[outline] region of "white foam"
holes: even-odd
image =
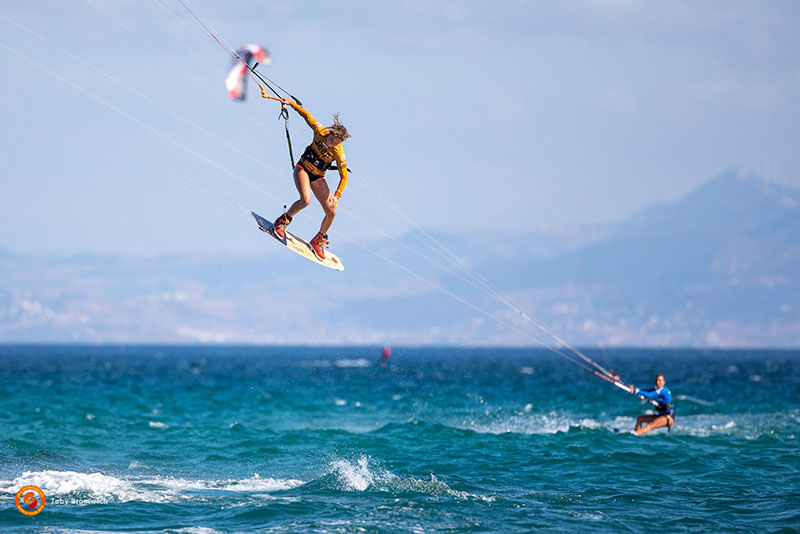
[[[300,367],[323,368],[329,367],[333,364],[328,360],[320,359],[321,360],[302,361],[297,365]]]
[[[533,405],[528,403],[521,411],[511,414],[500,416],[488,421],[479,419],[473,420],[463,420],[453,424],[444,424],[451,428],[471,430],[477,433],[496,434],[516,434],[535,435],[565,433],[573,429],[582,429],[595,430],[604,429],[616,433],[633,429],[635,418],[619,416],[612,419],[577,418],[551,411],[547,413],[535,413]]]
[[[151,428],[160,429],[164,429],[169,428],[168,425],[162,422],[150,421],[149,423],[149,427]]]
[[[466,492],[454,490],[445,483],[431,474],[429,480],[412,477],[400,477],[389,471],[375,465],[368,456],[363,455],[355,462],[344,459],[338,459],[331,462],[331,473],[335,475],[346,491],[365,491],[370,488],[382,491],[391,491],[412,492],[428,495],[447,496],[462,500],[473,498],[491,502],[495,499],[492,495],[487,497],[473,495]]]
[[[163,477],[143,478],[139,480],[140,483],[156,485],[178,491],[205,490],[219,490],[237,492],[267,492],[288,490],[304,484],[302,480],[289,479],[261,478],[257,473],[254,476],[246,479],[197,480],[192,480],[170,477]]]
[[[606,425],[603,423],[590,418],[584,418],[579,420],[576,426],[583,428],[591,429],[595,429],[606,428]]]
[[[577,417],[552,411],[547,413],[537,413],[534,406],[530,404],[515,412],[506,412],[489,408],[469,419],[450,420],[442,422],[445,427],[466,430],[482,434],[524,434],[531,435],[564,433],[574,429],[605,430],[616,433],[625,433],[632,432],[637,417],[631,416],[599,417],[595,418]],[[772,414],[720,414],[707,413],[692,415],[678,415],[676,424],[669,430],[665,427],[654,432],[665,433],[669,431],[672,436],[687,435],[697,437],[706,437],[718,435],[728,435],[751,439],[785,430],[782,426],[777,429]],[[788,414],[789,419],[800,421],[800,410]]]
[[[532,414],[527,410],[524,415],[517,414],[496,419],[488,422],[471,420],[466,420],[454,425],[448,425],[456,428],[470,430],[477,433],[498,434],[514,433],[519,434],[552,434],[569,431],[570,427],[580,425],[567,417],[556,414],[552,412],[548,414]]]
[[[477,497],[466,492],[454,490],[445,483],[436,478],[432,473],[429,480],[413,478],[402,478],[391,475],[383,482],[388,486],[396,490],[421,493],[428,495],[438,495],[449,496],[461,500],[466,500],[472,497]],[[494,500],[494,497],[479,497],[485,500]]]
[[[372,473],[369,468],[369,462],[368,457],[362,456],[355,465],[347,460],[335,460],[331,465],[333,472],[340,480],[344,485],[346,490],[364,491],[375,481]]]
[[[357,359],[340,359],[335,361],[334,364],[335,367],[344,368],[364,368],[372,366],[372,362],[368,360],[363,358]]]
[[[127,469],[130,470],[150,470],[154,469],[152,467],[134,460],[129,465]]]
[[[90,499],[120,502],[138,501],[143,502],[181,502],[197,498],[188,492],[199,490],[217,490],[247,493],[263,493],[289,490],[306,483],[302,480],[290,479],[263,478],[256,473],[253,477],[242,479],[196,480],[157,476],[128,476],[120,478],[100,473],[80,473],[72,471],[42,471],[38,472],[26,472],[12,481],[0,481],[0,493],[15,494],[19,487],[27,485],[35,485],[42,489],[48,497],[74,496],[74,494],[88,495]]]
[[[672,430],[681,434],[687,434],[696,437],[707,437],[715,435],[733,435],[739,430],[734,420],[727,416],[717,415],[680,416]]]
[[[605,518],[602,512],[591,513],[585,512],[587,513],[581,513],[571,512],[570,515],[579,519],[584,519],[592,521],[600,521],[605,519]]]
[[[47,496],[62,496],[77,493],[88,493],[93,499],[123,502],[133,501],[152,502],[165,502],[169,500],[169,496],[157,491],[137,488],[129,481],[100,473],[82,473],[71,471],[48,471],[26,472],[12,481],[0,481],[0,491],[9,492],[14,492],[20,487],[27,485],[33,485],[42,489]]]
[[[213,528],[198,526],[194,527],[188,527],[177,529],[170,529],[166,530],[164,534],[222,534],[222,531],[217,530]]]

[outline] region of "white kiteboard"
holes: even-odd
[[[311,246],[308,242],[288,232],[285,232],[285,239],[280,239],[274,232],[274,224],[255,213],[251,211],[252,216],[254,217],[260,229],[270,235],[289,249],[312,261],[324,266],[341,272],[344,268],[338,257],[330,251],[325,252],[326,260],[321,260],[315,255]]]

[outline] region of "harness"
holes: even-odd
[[[332,161],[327,163],[320,157],[316,154],[312,148],[312,145],[308,145],[297,163],[300,163],[304,161],[308,163],[324,173],[329,170],[338,171],[338,166]],[[348,167],[348,173],[353,171]]]
[[[674,410],[674,406],[672,403],[668,404],[658,403],[656,407],[656,411],[661,415],[670,410]]]
[[[312,145],[308,145],[305,150],[301,156],[300,161],[305,161],[311,165],[324,172],[328,170],[335,168],[331,163],[326,162],[313,150]]]
[[[672,403],[666,404],[662,403],[658,403],[656,408],[658,415],[662,415],[667,418],[667,422],[668,432],[671,431],[670,417],[674,423],[674,406]],[[669,411],[672,410],[672,413],[664,413]]]

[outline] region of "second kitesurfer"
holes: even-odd
[[[655,388],[651,389],[643,390],[633,385],[628,386],[630,393],[638,395],[646,399],[656,402],[656,414],[641,415],[637,418],[634,431],[635,435],[643,435],[657,428],[667,426],[669,430],[675,423],[675,410],[670,390],[666,386],[665,378],[663,374],[657,374],[655,378]]]

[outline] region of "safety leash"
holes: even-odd
[[[292,169],[294,169],[295,165],[292,145],[289,128],[289,114],[286,106],[282,104],[280,113],[278,118],[283,118],[285,122],[285,129],[289,152],[291,165]]]

